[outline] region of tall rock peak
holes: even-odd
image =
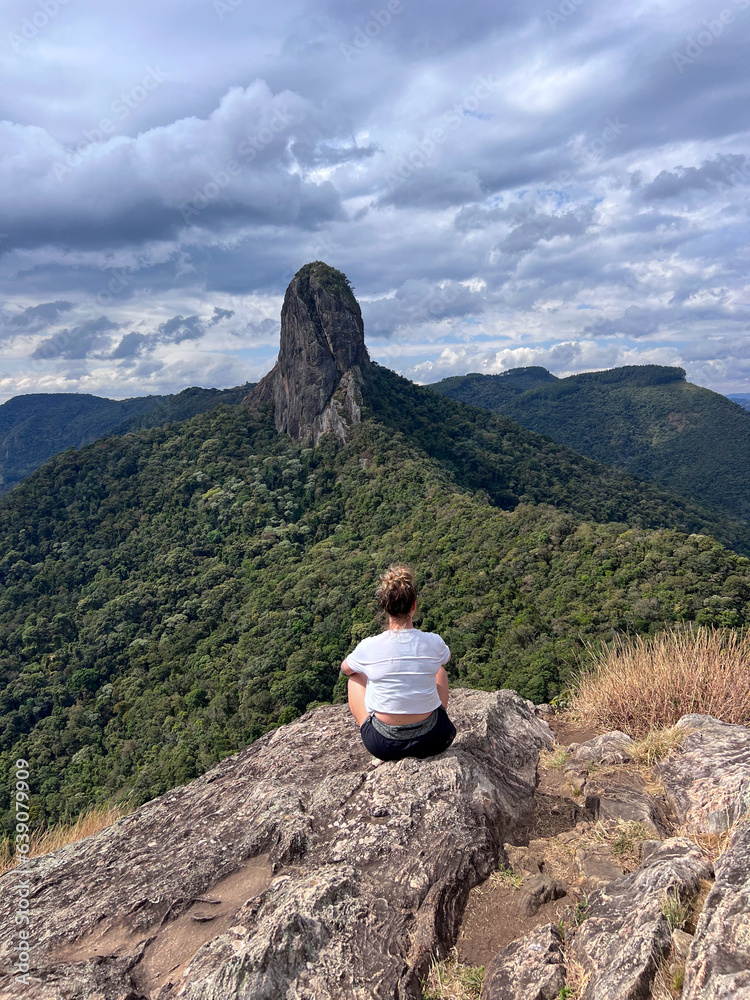
[[[362,369],[370,363],[364,340],[364,328],[361,312],[347,276],[319,260],[305,265],[297,272],[287,288],[281,314],[280,348],[277,363],[244,400],[252,410],[269,404],[273,411],[276,428],[297,440],[317,443],[322,434],[332,431],[341,441],[360,419]]]

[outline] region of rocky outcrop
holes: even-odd
[[[640,823],[654,835],[660,837],[668,835],[670,825],[666,813],[666,804],[650,792],[644,779],[635,769],[618,767],[632,763],[634,741],[624,733],[615,730],[601,735],[585,743],[571,745],[565,764],[565,775],[573,789],[585,796],[585,808],[594,818],[606,822],[620,821]]]
[[[691,715],[680,721],[687,737],[656,766],[674,812],[664,820],[685,835],[654,838],[648,824],[587,809],[594,787],[618,802],[618,778],[639,773],[625,734],[612,733],[570,748],[566,770],[537,765],[540,749],[552,746],[551,731],[534,707],[513,693],[459,690],[452,693],[451,712],[460,734],[448,752],[426,761],[407,760],[374,767],[344,706],[324,706],[267,735],[189,785],[168,793],[97,835],[20,866],[33,916],[30,981],[26,987],[11,978],[18,942],[13,921],[17,870],[0,878],[0,996],[49,1000],[369,1000],[417,1000],[432,957],[474,949],[473,965],[486,965],[482,1000],[555,1000],[565,987],[581,1000],[652,1000],[659,977],[685,963],[684,1000],[750,1000],[750,830],[745,792],[750,775],[746,728]],[[730,842],[713,867],[706,844],[716,852],[717,835],[690,833],[716,825],[719,801],[734,819]],[[583,783],[577,796],[565,776]]]
[[[593,776],[589,778],[585,787],[585,806],[595,818],[604,822],[621,821],[627,823],[639,823],[653,835],[659,837],[666,836],[670,828],[664,804],[648,790],[646,781],[636,773],[631,772],[620,775]]]
[[[687,733],[679,751],[671,754],[654,768],[654,775],[664,786],[667,801],[678,823],[693,833],[721,833],[730,829],[735,821],[750,810],[750,728],[727,724],[709,716],[692,714],[682,717],[676,725]]]
[[[15,944],[12,894],[4,889],[0,911],[0,994],[44,1000],[168,1000],[240,1000],[348,1000],[417,998],[431,957],[452,945],[469,891],[496,867],[505,840],[526,823],[532,808],[538,752],[552,743],[550,730],[530,704],[511,692],[491,693],[454,691],[450,708],[459,735],[448,752],[426,761],[406,760],[373,768],[345,706],[324,706],[266,736],[190,784],[160,797],[97,835],[24,864],[34,919],[30,986],[11,982]],[[16,875],[12,871],[0,881],[8,888]]]
[[[716,881],[705,902],[687,958],[682,1000],[750,1000],[750,822],[746,818],[737,824],[727,849],[716,864]]]
[[[581,1000],[644,1000],[649,997],[658,961],[670,952],[672,929],[663,911],[670,896],[679,901],[693,898],[701,880],[711,876],[712,872],[699,848],[689,840],[671,839],[660,843],[655,843],[643,864],[636,872],[621,877],[591,895],[580,915],[582,922],[574,936],[570,954],[584,969],[586,985],[581,992]]]
[[[531,916],[539,910],[546,903],[563,897],[567,894],[564,886],[556,880],[539,872],[525,881],[521,898],[519,902],[519,908],[524,915]]]
[[[479,1000],[553,1000],[557,1000],[565,984],[564,949],[559,931],[553,925],[549,924],[540,927],[510,945],[493,960],[487,968]]]
[[[460,962],[487,967],[482,1000],[545,1000],[569,993],[581,1000],[658,1000],[675,994],[673,987],[684,970],[684,1000],[750,1000],[750,805],[746,793],[750,772],[747,728],[692,714],[679,721],[676,740],[671,733],[663,760],[649,768],[637,759],[643,753],[625,733],[613,732],[567,746],[563,762],[559,753],[546,758],[540,769],[532,834],[527,847],[503,845],[510,867],[471,892],[457,945]],[[555,884],[566,891],[567,908],[549,912],[558,903],[543,901]],[[713,859],[722,847],[727,822],[733,823],[731,840],[717,859],[715,884]],[[483,938],[495,944],[491,951],[482,950]],[[568,823],[562,831],[554,820]],[[555,938],[561,930],[562,948]]]
[[[330,432],[343,441],[351,428],[360,421],[362,369],[369,364],[361,312],[345,274],[319,261],[306,265],[298,271],[287,288],[281,314],[280,348],[277,363],[243,401],[252,409],[268,408],[272,411],[277,430],[297,440],[317,442],[324,433]]]

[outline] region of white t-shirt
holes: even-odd
[[[379,712],[391,714],[416,714],[430,712],[441,706],[436,683],[436,676],[441,666],[447,662],[450,656],[449,648],[439,635],[413,628],[387,630],[378,635],[362,640],[345,659],[351,669],[366,676],[365,708],[370,712]]]

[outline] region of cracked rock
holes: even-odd
[[[498,955],[487,967],[479,1000],[552,1000],[556,1000],[565,984],[565,975],[563,942],[555,925],[549,924],[537,928],[521,939],[513,942]]]
[[[750,821],[746,818],[737,825],[727,849],[717,862],[715,883],[706,900],[688,954],[682,1000],[750,1000]]]
[[[580,1000],[645,1000],[649,997],[659,958],[667,956],[671,947],[671,929],[661,910],[667,893],[678,894],[682,900],[691,897],[697,889],[701,878],[710,878],[711,870],[698,847],[689,840],[674,838],[660,844],[637,871],[621,877],[590,896],[584,920],[573,936],[571,954],[583,967],[589,977]]]

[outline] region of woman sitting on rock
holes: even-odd
[[[394,563],[382,577],[377,594],[379,606],[388,618],[387,628],[379,635],[363,639],[342,663],[341,669],[348,677],[348,705],[358,724],[365,748],[380,761],[397,760],[407,757],[425,758],[440,753],[450,746],[457,732],[446,712],[449,696],[447,675],[444,666],[450,658],[450,650],[439,635],[421,631],[413,626],[413,618],[418,604],[413,572],[406,566]]]

